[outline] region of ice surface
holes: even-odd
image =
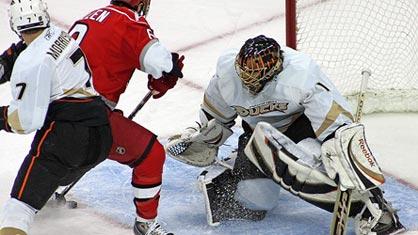
[[[170,1],[152,1],[149,20],[161,41],[171,48],[185,54],[184,77],[175,88],[159,100],[150,100],[134,119],[159,135],[160,140],[164,142],[168,136],[179,132],[185,127],[193,124],[198,116],[197,112],[202,99],[203,91],[213,73],[217,56],[224,50],[230,47],[238,47],[249,37],[262,34],[277,38],[280,42],[284,42],[283,1],[271,0],[260,0],[256,2],[251,0],[186,0]],[[166,223],[166,227],[177,234],[281,234],[286,235],[327,234],[331,215],[304,202],[282,190],[278,207],[269,213],[262,222],[227,222],[216,228],[207,226],[202,197],[196,186],[196,178],[201,169],[185,165],[168,158],[164,171],[164,181],[159,212],[161,220]],[[67,235],[107,235],[132,234],[131,227],[135,216],[130,183],[131,169],[107,160],[83,178],[71,192],[69,196],[78,200],[81,206],[76,210],[60,209],[47,207],[38,214],[31,235],[50,235],[54,234]],[[408,183],[412,187],[407,187],[394,178],[389,178],[385,187],[388,197],[399,208],[402,220],[411,230],[418,230],[418,186],[417,161],[418,114],[386,114],[380,115],[366,116],[364,120],[371,145],[379,154],[382,168],[391,175]],[[20,136],[0,132],[0,206],[7,199],[17,171],[30,146],[32,135]],[[106,5],[108,1],[96,0],[63,0],[57,1],[47,0],[53,21],[64,27],[69,27],[74,20],[83,16],[96,7]],[[137,72],[117,107],[129,113],[147,92],[145,75]],[[9,29],[6,7],[10,0],[0,0],[0,48],[5,48],[18,39]],[[10,87],[4,84],[0,89],[0,105],[7,105],[10,99]],[[233,147],[239,133],[237,132],[227,143]],[[226,156],[232,147],[223,147],[222,156]]]

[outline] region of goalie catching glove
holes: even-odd
[[[166,151],[170,157],[182,162],[193,166],[202,167],[209,166],[215,162],[218,151],[218,147],[224,143],[228,137],[232,135],[232,130],[216,119],[212,119],[203,126],[186,128],[185,132],[182,134],[175,135],[169,138],[169,141],[166,147]]]
[[[364,126],[361,124],[351,124],[340,128],[335,132],[335,137],[323,143],[321,149],[322,153],[321,158],[327,173],[329,177],[339,182],[342,187],[348,189],[354,189],[364,191],[374,188],[384,183],[385,180],[382,172],[374,156],[370,150],[366,141],[364,131]]]

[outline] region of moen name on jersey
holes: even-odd
[[[50,50],[46,53],[52,56],[56,61],[58,58],[68,45],[71,40],[71,37],[66,32],[62,31],[60,35],[55,41],[49,49]]]

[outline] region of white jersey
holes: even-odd
[[[43,126],[48,109],[50,103],[63,97],[84,98],[97,95],[90,83],[90,73],[86,61],[82,52],[76,43],[65,31],[60,28],[55,26],[48,28],[39,36],[20,54],[15,63],[11,77],[10,83],[12,92],[12,100],[8,109],[8,122],[14,132],[21,133],[29,133],[41,128]]]
[[[310,121],[317,138],[322,141],[340,126],[346,123],[351,123],[353,119],[350,106],[319,67],[309,56],[289,48],[283,48],[284,54],[283,71],[266,84],[262,91],[256,95],[252,95],[242,84],[235,69],[234,64],[238,50],[230,50],[223,54],[218,60],[216,72],[205,92],[202,108],[216,118],[225,123],[234,120],[238,115],[253,128],[261,121],[267,122],[283,132],[301,115],[305,114]]]

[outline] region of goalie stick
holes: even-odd
[[[330,228],[330,235],[345,235],[347,228],[349,215],[351,204],[351,199],[352,189],[346,189],[339,185],[338,188],[336,201],[334,206],[333,217]],[[362,70],[362,79],[357,101],[357,108],[354,122],[360,122],[363,113],[363,109],[365,97],[365,93],[367,86],[368,80],[372,73],[368,70]]]
[[[54,196],[54,200],[55,200],[57,205],[66,205],[70,208],[72,209],[77,207],[78,206],[76,201],[66,201],[65,196],[74,186],[82,177],[80,177],[73,182],[62,190],[61,193],[55,192]],[[128,117],[128,119],[132,120],[136,115],[143,107],[151,97],[153,95],[152,91],[149,91],[135,108]]]

